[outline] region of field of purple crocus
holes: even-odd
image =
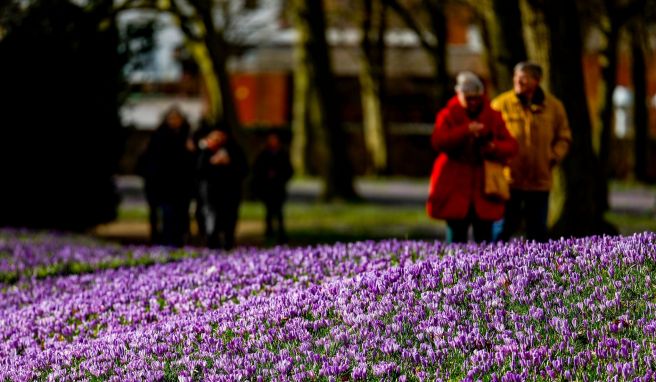
[[[436,242],[400,241],[367,242],[301,248],[239,249],[229,253],[194,250],[170,252],[163,248],[109,247],[94,243],[70,243],[63,237],[16,238],[5,232],[0,238],[0,381],[86,380],[91,381],[277,381],[354,380],[377,381],[471,380],[508,381],[531,380],[654,380],[656,376],[656,287],[650,277],[656,270],[656,233],[644,233],[626,237],[599,237],[554,241],[544,245],[517,241],[507,245],[446,245]]]

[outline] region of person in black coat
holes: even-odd
[[[266,228],[265,235],[268,240],[277,239],[277,243],[283,243],[287,240],[284,223],[283,210],[283,206],[287,195],[286,186],[293,174],[293,170],[290,161],[288,152],[283,149],[279,136],[275,132],[271,132],[268,136],[263,150],[257,155],[254,165],[252,190],[255,196],[260,199],[264,203],[266,210],[266,215],[265,220]],[[277,225],[277,229],[274,229],[274,220]]]
[[[248,164],[243,151],[233,137],[222,124],[217,125],[205,124],[195,133],[195,139],[197,150],[197,215],[199,229],[206,242],[207,246],[211,248],[231,249],[235,243],[235,233],[242,193],[242,183],[248,172]]]
[[[174,106],[167,111],[160,126],[153,132],[146,149],[139,159],[136,172],[144,178],[144,187],[146,199],[149,207],[149,220],[151,232],[151,242],[158,245],[181,246],[185,244],[186,237],[189,231],[189,208],[193,191],[193,171],[194,167],[193,156],[193,147],[190,137],[190,125],[180,110]]]

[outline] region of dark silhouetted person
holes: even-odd
[[[144,179],[145,194],[149,208],[149,220],[151,231],[151,240],[153,244],[176,246],[184,245],[189,229],[189,208],[193,190],[193,177],[194,165],[193,146],[190,140],[190,126],[183,114],[177,107],[172,107],[166,113],[160,126],[153,132],[146,149],[139,159],[137,171]]]
[[[265,220],[266,228],[265,235],[268,240],[276,239],[278,243],[284,243],[287,239],[284,222],[283,207],[287,195],[286,186],[293,174],[293,170],[290,161],[288,152],[283,147],[279,137],[274,131],[268,134],[264,148],[257,156],[254,164],[253,173],[253,191],[256,197],[263,201],[266,209],[266,215]]]
[[[241,148],[223,125],[212,126],[211,124],[204,124],[195,134],[195,139],[198,151],[197,160],[198,213],[199,227],[208,247],[212,248],[231,249],[235,243],[235,233],[242,193],[242,183],[248,172],[248,165],[244,154]]]
[[[539,85],[542,75],[541,66],[531,62],[521,62],[514,68],[513,89],[501,94],[492,101],[492,107],[500,111],[510,132],[519,143],[519,154],[510,161],[511,175],[511,197],[507,204],[500,239],[506,241],[518,230],[524,218],[526,222],[526,238],[541,241],[547,241],[547,224],[549,193],[552,186],[552,173],[555,166],[562,161],[569,149],[572,136],[564,106],[557,98],[543,90]]]
[[[472,225],[475,242],[492,241],[492,223],[502,217],[504,212],[504,201],[484,195],[484,183],[483,160],[488,159],[503,162],[515,154],[517,150],[517,144],[506,128],[500,113],[491,109],[488,99],[484,94],[484,86],[478,77],[470,72],[462,72],[457,77],[456,94],[437,115],[431,139],[432,145],[439,153],[434,165],[431,177],[427,211],[432,218],[447,220],[447,240],[454,242],[466,242],[468,238],[468,229]]]

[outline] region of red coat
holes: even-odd
[[[438,113],[431,139],[432,146],[440,153],[434,163],[430,181],[429,197],[427,203],[427,214],[433,218],[449,220],[464,219],[467,215],[470,205],[473,204],[477,217],[482,220],[497,220],[503,217],[505,202],[488,198],[483,193],[483,158],[504,162],[517,153],[518,145],[507,129],[500,113],[490,108],[488,99],[484,99],[482,112],[475,119],[471,119],[455,97],[448,102],[447,106]],[[485,126],[479,134],[479,138],[475,138],[469,131],[469,124],[474,121],[481,123]],[[484,146],[488,142],[493,142],[493,147]]]

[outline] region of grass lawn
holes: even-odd
[[[372,239],[376,240],[388,238],[411,239],[440,239],[444,237],[444,222],[430,220],[425,213],[424,209],[405,205],[381,205],[369,203],[337,203],[331,204],[291,202],[285,206],[285,218],[290,244],[297,245],[320,243],[349,242]],[[265,211],[262,204],[254,201],[244,201],[241,206],[238,233],[240,243],[262,245],[264,226]],[[147,223],[147,209],[142,206],[119,209],[118,223]]]
[[[372,239],[377,240],[388,238],[409,239],[440,240],[444,239],[445,223],[429,219],[422,205],[406,203],[387,203],[383,204],[370,202],[325,204],[316,202],[292,200],[285,205],[286,222],[290,245],[302,245],[320,243],[349,242]],[[247,200],[242,203],[237,234],[239,243],[243,245],[268,245],[263,238],[264,226],[263,222],[265,213],[263,205],[257,201]],[[614,210],[606,213],[606,218],[618,228],[621,234],[627,235],[638,232],[656,231],[656,221],[654,209],[642,211]],[[140,229],[141,235],[132,235],[130,240],[146,240],[142,237],[147,234],[147,208],[142,204],[122,205],[119,211],[119,217],[115,225],[123,225],[126,231]],[[610,186],[611,190],[629,198],[633,193],[639,196],[656,192],[656,187],[625,182],[611,182]],[[368,180],[370,185],[377,180]],[[393,181],[389,187],[395,187]],[[424,180],[416,181],[423,184]],[[114,236],[120,238],[120,233]]]
[[[619,230],[621,234],[626,235],[639,232],[650,231],[656,232],[656,217],[654,213],[634,214],[609,212],[605,215],[607,220],[616,226]]]

